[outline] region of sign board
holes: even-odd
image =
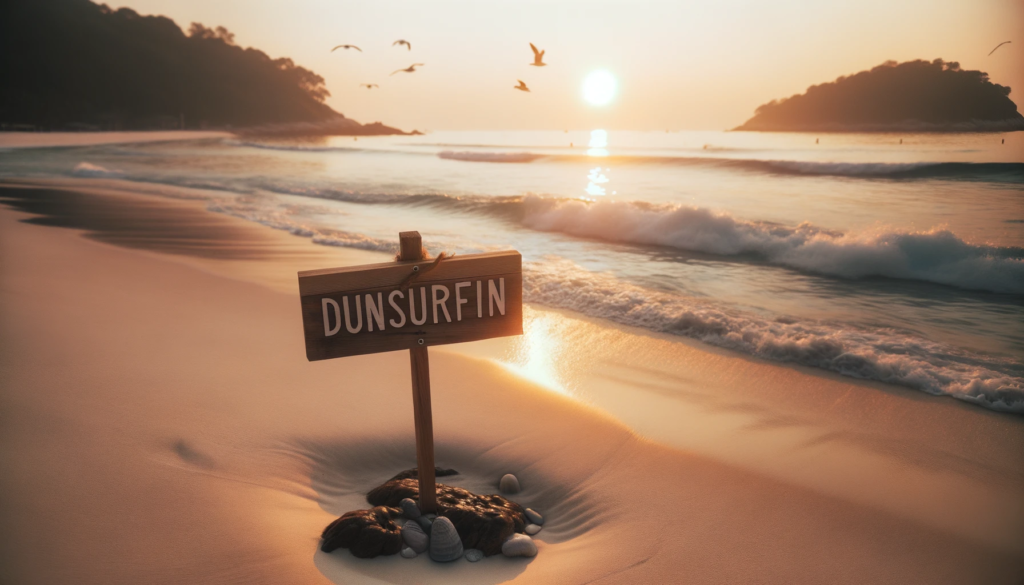
[[[522,260],[518,251],[453,256],[437,262],[430,260],[396,262],[302,272],[298,274],[307,359],[312,361],[371,353],[385,352],[522,334]]]
[[[298,277],[307,358],[311,361],[389,351],[409,350],[416,443],[420,509],[425,513],[436,510],[436,495],[428,346],[522,334],[522,255],[514,251],[426,259],[419,232],[401,232],[399,261],[388,263],[299,272]]]

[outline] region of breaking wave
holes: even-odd
[[[1024,413],[1024,365],[1008,357],[986,355],[927,340],[915,334],[892,328],[875,328],[814,320],[765,316],[705,300],[636,286],[608,274],[591,272],[563,258],[546,258],[540,262],[529,262],[524,265],[524,301],[574,311],[582,314],[648,330],[696,339],[702,342],[765,359],[814,367],[861,379],[896,384],[935,395],[947,395],[997,411]],[[210,209],[310,238],[314,243],[392,253],[397,249],[393,239],[381,239],[357,233],[321,228],[313,228],[297,223],[286,210],[270,211],[256,204],[237,202],[210,203]],[[803,234],[844,237],[804,226],[798,228],[764,227],[768,235],[730,218],[718,216],[732,232],[745,233],[751,238],[801,238]],[[722,237],[712,231],[709,242]],[[445,246],[430,249],[435,254]]]
[[[441,151],[437,156],[442,159],[457,160],[471,162],[514,163],[524,163],[531,162],[539,158],[543,158],[545,155],[538,154],[527,152],[486,152],[464,151]]]
[[[681,156],[613,154],[599,159],[603,164],[622,166],[653,164],[704,167],[793,176],[832,176],[873,179],[923,179],[972,180],[998,182],[1024,183],[1024,163],[1012,162],[1001,163],[995,162],[922,162],[900,163],[865,162],[833,162],[735,158],[719,156]],[[592,163],[598,159],[582,154],[546,153],[526,151],[520,152],[494,152],[470,150],[464,151],[444,150],[436,153],[439,158],[466,162],[529,163],[542,159],[550,163]],[[285,151],[324,152],[359,152],[360,148],[337,146],[320,146],[237,140],[225,140],[226,145]],[[374,150],[374,152],[420,156],[436,154],[430,151],[400,151]],[[726,152],[734,149],[713,147],[692,152]],[[484,148],[488,145],[463,145]]]
[[[91,178],[102,177],[107,178],[120,176],[121,173],[107,169],[101,166],[85,162],[79,162],[74,168],[72,172],[74,176]]]
[[[967,289],[1024,295],[1024,248],[993,246],[967,243],[950,231],[938,229],[924,232],[886,231],[847,233],[828,230],[805,223],[794,227],[766,222],[747,221],[703,208],[683,206],[660,206],[629,202],[588,202],[525,197],[522,223],[533,229],[616,242],[664,246],[690,251],[726,256],[751,255],[771,263],[814,273],[845,278],[883,277],[931,282]]]
[[[531,263],[524,267],[524,301],[575,311],[626,325],[696,339],[706,343],[766,359],[815,367],[857,378],[901,385],[935,395],[947,395],[998,411],[1024,413],[1024,382],[1021,365],[1008,358],[984,356],[930,341],[895,329],[870,329],[816,321],[765,317],[686,297],[646,289],[623,282],[610,275],[588,272],[565,259],[541,263]]]

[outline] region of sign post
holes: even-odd
[[[514,251],[444,257],[429,260],[425,258],[419,232],[400,232],[400,253],[397,262],[320,270],[302,271],[298,275],[307,358],[312,361],[364,354],[409,349],[410,357],[420,500],[419,506],[425,513],[436,509],[436,497],[428,346],[522,334],[522,278],[521,255]]]

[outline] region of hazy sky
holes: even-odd
[[[1024,110],[1024,0],[921,0],[787,1],[735,0],[710,2],[549,0],[542,2],[467,1],[225,0],[114,0],[112,7],[128,6],[143,14],[166,14],[185,29],[194,20],[209,26],[223,25],[236,34],[236,43],[261,49],[273,57],[285,56],[325,77],[330,94],[329,105],[360,122],[380,121],[406,129],[573,129],[598,127],[641,130],[730,128],[744,122],[762,102],[802,92],[809,86],[875,66],[886,60],[942,59],[959,61],[964,68],[986,70],[994,82],[1015,88],[1010,97]],[[604,107],[588,105],[581,97],[582,78],[595,69],[608,69],[619,81],[618,97]],[[531,67],[530,41],[547,51],[545,68]],[[415,74],[388,74],[416,62],[427,64]],[[365,52],[329,50],[341,42],[359,45]],[[531,94],[511,89],[520,78],[532,88]],[[390,45],[399,38],[411,41],[412,51]],[[999,42],[1013,40],[990,57],[985,55]],[[380,89],[366,90],[359,83],[379,83]]]

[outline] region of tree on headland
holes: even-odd
[[[0,9],[0,123],[51,129],[86,126],[101,129],[236,127],[297,124],[330,124],[360,132],[361,125],[346,119],[323,102],[330,95],[322,77],[287,58],[273,59],[258,49],[237,46],[234,35],[224,27],[209,28],[193,22],[186,35],[171,19],[161,16],[142,16],[129,8],[114,9],[86,0],[11,0]]]
[[[993,131],[1024,130],[1024,119],[1009,96],[1011,88],[992,83],[986,72],[962,69],[958,62],[916,60],[903,63],[888,61],[870,70],[839,78],[832,82],[809,87],[805,93],[767,103],[757,108],[754,116],[735,130],[776,131]]]

